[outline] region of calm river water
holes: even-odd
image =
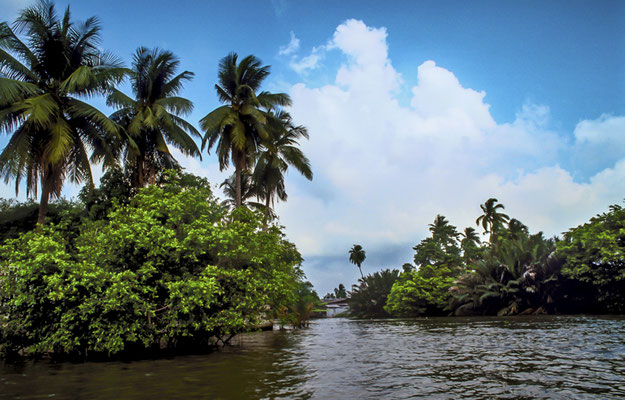
[[[625,317],[579,317],[546,316],[542,317],[489,318],[433,318],[429,319],[361,321],[344,319],[315,320],[309,329],[292,332],[264,332],[242,335],[235,340],[235,346],[207,355],[124,363],[116,362],[75,364],[69,363],[53,364],[42,362],[0,366],[0,398],[143,399],[179,398],[234,399],[292,398],[297,399],[407,399],[411,398],[446,399],[473,398],[538,399],[610,399],[625,398]]]

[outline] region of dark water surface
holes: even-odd
[[[207,355],[125,363],[119,362],[75,364],[42,362],[0,366],[0,398],[143,399],[178,398],[237,399],[287,398],[304,399],[397,399],[420,398],[447,399],[470,398],[539,399],[610,399],[625,398],[625,317],[546,317],[488,318],[440,318],[409,320],[356,321],[345,319],[330,319],[314,321],[309,329],[295,332],[265,332],[243,335],[234,341],[238,345]]]

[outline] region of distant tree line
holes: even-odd
[[[492,198],[481,205],[483,214],[477,218],[476,224],[482,227],[489,240],[483,242],[474,228],[468,227],[461,233],[444,217],[438,214],[429,228],[431,235],[415,246],[414,264],[404,264],[403,270],[385,270],[363,277],[350,299],[351,314],[361,317],[401,317],[457,315],[503,315],[576,313],[625,314],[625,209],[617,205],[611,206],[608,212],[598,215],[585,224],[569,230],[562,238],[545,238],[542,233],[531,234],[527,226],[503,213],[504,206]]]

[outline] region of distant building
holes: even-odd
[[[324,299],[323,301],[325,305],[326,309],[326,317],[333,317],[338,314],[343,313],[349,311],[348,298],[336,298],[334,299]]]

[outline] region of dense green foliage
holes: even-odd
[[[399,275],[399,271],[387,269],[366,276],[360,280],[360,285],[353,290],[348,302],[350,309],[350,314],[357,317],[366,318],[381,318],[390,316],[384,308],[386,303],[387,297]]]
[[[562,264],[555,254],[555,245],[552,239],[545,240],[540,232],[534,235],[525,234],[519,237],[498,240],[497,245],[486,248],[481,259],[469,265],[470,271],[460,276],[452,290],[453,300],[450,306],[456,315],[465,314],[508,315],[523,312],[556,312],[554,300],[558,286],[559,274]]]
[[[569,230],[564,236],[564,240],[558,243],[559,254],[567,260],[562,270],[563,276],[580,283],[576,288],[577,301],[584,299],[589,310],[594,312],[625,313],[625,209],[617,205],[613,205],[608,212],[598,215],[585,224]]]
[[[430,265],[426,265],[416,270],[403,272],[399,277],[397,281],[392,287],[384,308],[388,314],[395,316],[410,317],[428,315],[444,315],[448,303],[451,295],[449,290],[454,281],[453,274],[449,267],[443,266],[437,268]]]
[[[318,295],[309,281],[300,281],[295,287],[292,292],[287,304],[278,310],[278,316],[283,327],[287,324],[294,328],[302,328],[308,325],[309,321],[317,308],[321,308],[321,302]]]
[[[251,329],[268,315],[268,310],[276,310],[288,303],[301,272],[298,266],[302,259],[294,245],[286,241],[278,226],[264,226],[262,214],[241,208],[226,214],[213,197],[208,183],[204,179],[173,173],[164,175],[162,185],[143,188],[126,206],[115,203],[104,220],[84,220],[74,244],[70,244],[58,225],[27,233],[15,240],[9,240],[1,249],[1,314],[8,317],[2,327],[2,351],[6,353],[20,351],[31,355],[53,350],[57,353],[83,356],[93,352],[114,353],[161,348],[205,348],[219,340],[226,342],[231,335]]]

